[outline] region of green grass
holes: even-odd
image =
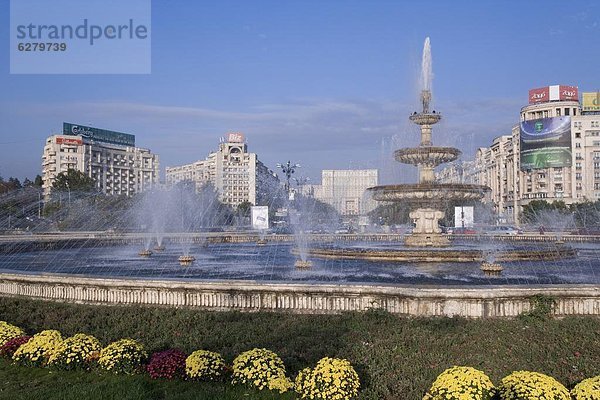
[[[259,392],[223,383],[203,383],[159,380],[153,380],[146,376],[125,376],[97,372],[61,372],[38,368],[29,368],[12,364],[6,360],[0,360],[0,399],[29,400],[50,399],[73,400],[133,400],[166,399],[180,400],[189,399],[223,400],[254,399],[292,399],[293,395],[280,395],[268,392]]]
[[[289,373],[293,376],[302,368],[313,365],[323,356],[348,358],[360,374],[362,386],[360,397],[364,399],[420,399],[437,375],[451,365],[467,365],[483,370],[496,382],[514,370],[527,369],[549,374],[570,388],[582,379],[600,374],[600,319],[594,318],[487,320],[469,320],[457,318],[403,318],[380,312],[352,313],[331,316],[225,312],[221,313],[184,309],[141,307],[117,307],[74,305],[13,298],[0,298],[0,318],[34,333],[46,329],[59,329],[65,337],[80,332],[94,335],[105,344],[124,337],[140,339],[150,351],[178,347],[188,353],[199,348],[220,352],[230,363],[238,353],[254,347],[265,347],[278,353],[286,364]],[[95,373],[51,373],[43,369],[24,369],[2,362],[0,372],[0,396],[9,393],[14,398],[82,399],[103,391],[107,394],[99,398],[194,398],[211,399],[294,398],[270,394],[260,394],[228,385],[181,382],[156,382],[140,376],[120,377]],[[39,396],[17,398],[21,385],[25,387],[34,381]]]

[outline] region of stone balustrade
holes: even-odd
[[[373,309],[382,309],[395,314],[410,316],[458,316],[472,318],[503,317],[514,317],[530,309],[530,300],[533,295],[543,294],[551,297],[557,301],[556,316],[579,315],[600,315],[600,287],[589,285],[572,285],[533,287],[436,287],[290,284],[284,283],[261,283],[250,281],[170,281],[127,279],[109,279],[54,275],[34,275],[0,274],[0,296],[23,296],[38,299],[75,303],[114,305],[141,305],[175,307],[186,307],[217,311],[236,310],[250,312],[265,311],[314,314],[324,314]]]

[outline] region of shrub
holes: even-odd
[[[150,360],[146,368],[146,369],[150,376],[154,379],[162,378],[171,379],[185,376],[186,356],[184,352],[178,349],[170,349],[164,351],[153,353]]]
[[[266,389],[277,390],[282,394],[293,387],[292,381],[287,378],[284,364],[277,354],[266,349],[256,348],[245,352],[236,357],[233,362],[232,383],[241,383],[260,390]]]
[[[147,356],[143,346],[138,342],[132,339],[122,339],[110,344],[101,350],[99,359],[98,360],[100,367],[110,372],[130,374],[137,372],[141,367]]]
[[[94,361],[98,359],[100,351],[102,347],[99,341],[93,336],[88,335],[81,333],[75,335],[66,339],[60,343],[49,359],[48,364],[58,368],[66,370],[77,369],[88,369]]]
[[[429,390],[424,397],[424,400],[459,400],[464,398],[468,398],[474,400],[488,400],[494,398],[497,391],[489,377],[481,371],[470,367],[454,366],[443,371],[436,379]]]
[[[0,321],[0,347],[10,340],[20,336],[22,336],[26,333],[22,329],[16,326],[10,324],[4,321]]]
[[[542,398],[548,400],[570,400],[570,395],[568,390],[560,383],[551,377],[537,372],[521,371],[516,371],[502,379],[499,389],[502,400],[537,400]]]
[[[596,400],[600,399],[600,376],[596,376],[596,377],[585,379],[579,383],[572,389],[571,394],[574,400]]]
[[[194,379],[208,381],[218,380],[222,378],[226,369],[226,365],[222,356],[218,353],[202,350],[196,350],[185,361],[185,366],[186,374],[189,378]]]
[[[20,363],[29,366],[45,366],[50,358],[62,341],[62,337],[59,331],[53,330],[46,330],[34,335],[31,339],[17,349],[14,353],[12,359]]]
[[[31,336],[22,335],[24,336],[19,336],[8,340],[5,344],[0,347],[0,356],[5,357],[11,358],[16,350],[22,345],[28,342],[31,338]]]
[[[318,361],[314,369],[306,368],[299,373],[296,379],[296,391],[302,398],[319,399],[350,399],[357,396],[360,383],[358,375],[348,360],[325,357]]]

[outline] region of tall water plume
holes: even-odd
[[[424,45],[422,58],[421,75],[421,90],[431,91],[431,87],[433,78],[432,67],[432,61],[431,52],[430,39],[428,36],[425,40]]]

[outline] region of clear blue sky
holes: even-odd
[[[445,120],[434,130],[434,142],[441,145],[454,145],[463,149],[463,159],[473,158],[475,148],[488,145],[493,137],[508,133],[517,120],[520,107],[526,104],[528,89],[551,84],[572,84],[587,92],[600,88],[600,2],[594,1],[211,1],[155,0],[152,4],[152,73],[148,75],[9,75],[9,1],[0,0],[0,42],[5,50],[0,53],[0,176],[34,177],[40,170],[40,159],[45,137],[61,129],[63,120],[136,134],[137,143],[161,155],[161,167],[196,161],[217,147],[219,137],[229,130],[245,132],[249,146],[270,168],[289,159],[304,166],[302,173],[318,183],[321,169],[350,168],[385,168],[382,179],[412,180],[414,175],[392,176],[392,153],[395,148],[417,144],[417,131],[406,118],[417,106],[417,79],[424,38],[432,37],[434,107],[442,112]]]

